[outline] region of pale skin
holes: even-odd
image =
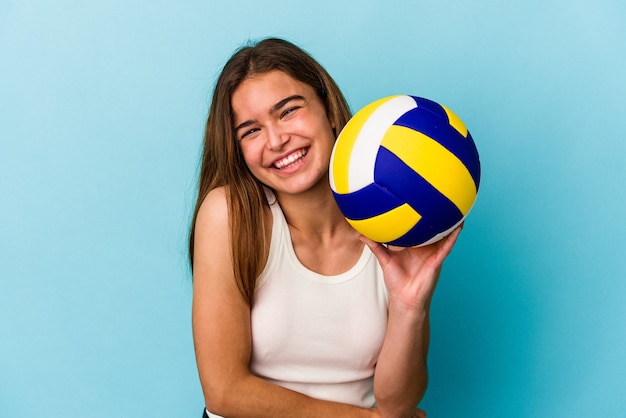
[[[414,409],[425,392],[427,382],[426,361],[429,339],[428,311],[443,261],[450,251],[461,229],[431,246],[394,251],[364,238],[348,225],[335,203],[328,182],[328,167],[334,139],[334,122],[328,118],[322,103],[312,88],[278,70],[249,77],[235,91],[231,99],[236,132],[246,163],[255,177],[274,190],[288,223],[296,255],[308,269],[326,275],[335,275],[349,270],[360,256],[364,245],[368,245],[381,264],[390,296],[388,328],[375,372],[374,386],[377,408],[363,408],[315,399],[270,383],[251,374],[249,368],[251,349],[250,309],[237,288],[233,274],[225,187],[211,191],[200,208],[195,229],[193,328],[197,362],[207,409],[224,417],[371,417],[396,418],[425,417],[425,412]],[[272,214],[266,210],[266,236],[271,237]]]

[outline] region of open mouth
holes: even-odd
[[[274,163],[274,167],[280,170],[296,164],[300,162],[306,155],[308,151],[308,148],[302,148],[283,158],[275,162]]]

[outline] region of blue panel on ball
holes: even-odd
[[[364,188],[348,194],[339,194],[332,191],[338,205],[345,217],[354,220],[360,220],[365,219],[382,214],[403,204],[404,202],[384,188],[376,184],[370,184]]]
[[[480,179],[480,166],[478,153],[470,133],[466,139],[455,129],[449,123],[447,117],[443,108],[434,102],[424,99],[417,99],[419,106],[403,114],[394,124],[395,125],[406,127],[422,133],[435,140],[447,149],[463,162],[473,179],[478,190]]]
[[[407,203],[421,215],[422,219],[404,236],[390,244],[405,246],[411,246],[423,243],[435,235],[452,227],[462,219],[463,215],[453,203],[395,155],[381,146],[377,155],[376,166],[374,175],[375,183],[384,188],[390,189],[399,200]]]
[[[437,103],[428,99],[412,96],[416,102],[419,108],[422,108],[423,110],[427,110],[431,112],[438,117],[445,121],[449,120],[447,114],[443,108]]]

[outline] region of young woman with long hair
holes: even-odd
[[[280,39],[266,39],[238,50],[226,63],[216,83],[206,126],[197,200],[190,236],[190,254],[194,283],[192,315],[195,353],[206,406],[205,414],[210,417],[423,417],[426,413],[415,408],[426,390],[430,303],[444,259],[451,250],[460,229],[435,244],[420,248],[392,249],[366,239],[350,227],[336,205],[329,184],[328,171],[333,142],[350,117],[349,107],[337,85],[320,64],[299,47]]]

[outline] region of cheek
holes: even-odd
[[[241,150],[244,160],[250,169],[252,169],[256,166],[261,164],[262,160],[262,146],[260,146],[260,141],[248,141],[244,143],[240,143]]]

